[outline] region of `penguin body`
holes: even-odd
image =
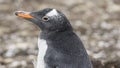
[[[26,19],[36,24],[42,31],[39,38],[38,45],[39,51],[37,63],[37,68],[92,68],[91,62],[90,62],[86,51],[81,41],[77,35],[73,32],[73,29],[71,25],[65,15],[61,12],[55,9],[48,8],[40,11],[33,12],[29,12],[31,13],[21,11],[17,12],[16,11],[16,15]]]
[[[48,68],[49,68],[49,66],[53,68],[57,68],[55,67],[54,66],[54,65],[58,66],[58,68],[90,68],[90,63],[89,63],[90,61],[88,59],[87,54],[83,46],[81,45],[83,45],[79,38],[74,33],[70,31],[64,31],[66,32],[56,33],[54,34],[56,35],[51,34],[55,37],[53,38],[47,38],[47,40],[46,38],[48,47],[45,57],[45,63],[47,63]],[[77,46],[80,45],[82,46]],[[51,35],[50,37],[52,37]],[[66,43],[63,43],[64,42]]]

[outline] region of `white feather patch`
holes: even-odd
[[[37,64],[36,68],[45,68],[44,56],[45,56],[47,49],[47,45],[46,40],[42,39],[38,39],[38,48],[39,48],[37,60]]]
[[[54,9],[52,10],[45,15],[48,16],[57,16],[58,15],[58,11],[57,13],[56,9]]]

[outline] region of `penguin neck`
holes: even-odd
[[[60,35],[58,34],[69,32],[67,33],[71,32],[69,33],[73,32],[73,29],[71,27],[70,29],[62,30],[49,31],[43,31],[40,33],[40,37],[43,39],[48,40],[46,39],[54,38],[58,36]]]

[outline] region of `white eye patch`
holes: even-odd
[[[56,9],[54,9],[52,10],[45,15],[48,16],[57,16],[58,15],[58,11],[57,13]]]

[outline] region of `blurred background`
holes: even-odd
[[[30,22],[23,19],[19,18],[14,15],[14,12],[20,10],[29,11],[33,11],[40,10],[46,8],[55,8],[61,11],[67,16],[71,23],[74,29],[74,30],[81,39],[83,42],[86,48],[90,58],[93,64],[94,68],[120,68],[120,0],[59,0],[61,1],[57,0],[0,0],[0,68],[33,68],[33,66],[32,62],[36,57],[38,51],[37,44],[37,38],[40,31],[35,25]]]

